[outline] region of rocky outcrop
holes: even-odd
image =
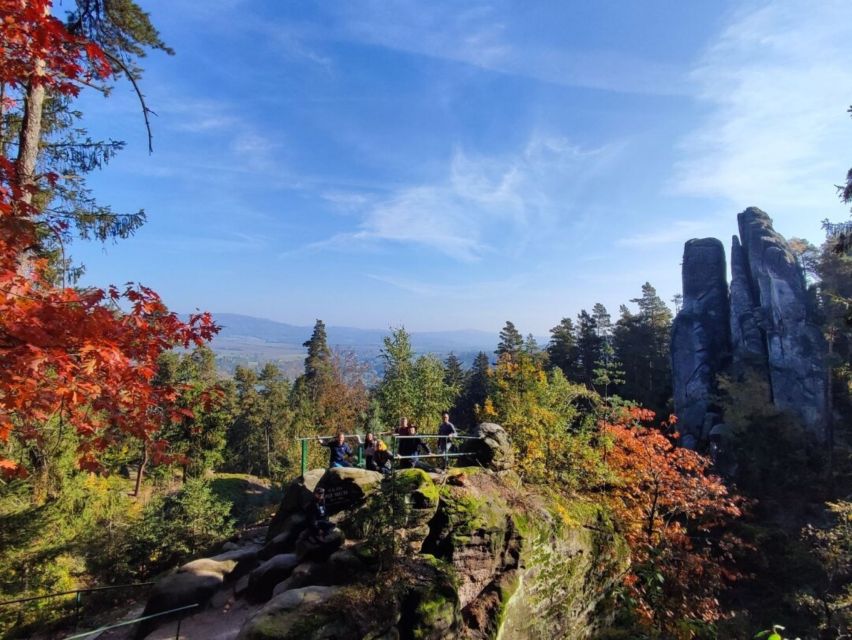
[[[509,466],[511,443],[500,425],[483,425],[480,431],[489,442],[478,451],[477,465],[431,474],[419,469],[402,470],[376,483],[372,476],[340,470],[316,470],[288,485],[275,521],[277,530],[262,549],[256,544],[188,563],[179,572],[160,581],[148,609],[166,610],[186,601],[210,607],[185,619],[186,628],[195,628],[219,606],[243,612],[242,630],[229,636],[245,640],[299,639],[380,640],[411,638],[434,640],[553,637],[589,638],[608,620],[608,596],[623,574],[629,554],[602,507],[571,501],[550,492],[540,493],[526,488]],[[347,492],[349,504],[330,519],[337,526],[318,542],[329,543],[321,550],[305,547],[303,504],[316,485],[336,486],[355,482],[361,492]],[[480,466],[487,459],[493,468]]]
[[[752,207],[738,214],[738,222],[743,251],[748,270],[751,299],[757,324],[763,335],[772,401],[778,408],[796,413],[811,432],[821,440],[826,419],[826,377],[824,365],[825,344],[819,328],[811,322],[809,315],[809,302],[803,273],[785,239],[773,229],[770,217],[759,209]],[[748,354],[751,346],[745,343],[734,347],[742,354]]]
[[[320,487],[325,490],[325,502],[330,515],[360,505],[369,493],[376,488],[383,477],[381,473],[359,468],[334,468],[309,470],[305,475],[292,481],[285,491],[282,501],[268,529],[267,538],[270,542],[278,538],[281,545],[286,541],[280,536],[283,532],[294,538],[301,530],[302,523],[294,527],[294,515],[298,521],[306,506],[312,501],[314,488]]]
[[[682,307],[674,321],[672,333],[672,360],[674,405],[684,446],[694,448],[702,438],[707,436],[712,424],[706,425],[716,391],[716,377],[728,364],[730,344],[727,279],[725,253],[721,242],[715,238],[692,239],[685,244],[682,269],[683,291]]]
[[[470,455],[470,464],[478,464],[496,471],[511,469],[514,465],[514,452],[508,435],[501,425],[490,423],[481,423],[477,427],[473,435],[479,438],[474,440],[465,440],[461,451]]]
[[[803,274],[786,240],[774,230],[769,215],[753,207],[738,214],[739,237],[733,236],[731,252],[731,286],[726,290],[724,252],[716,239],[691,240],[686,243],[683,264],[683,307],[674,323],[672,337],[672,362],[675,411],[679,418],[683,445],[693,447],[706,441],[719,418],[712,404],[717,374],[726,373],[737,379],[755,375],[769,391],[768,399],[778,408],[796,414],[803,425],[818,439],[823,439],[826,419],[825,344],[818,327],[811,322],[809,298]]]

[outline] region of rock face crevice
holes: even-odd
[[[712,238],[688,241],[685,245],[683,267],[683,307],[674,322],[672,340],[673,394],[684,446],[694,448],[707,439],[719,416],[712,404],[718,375],[724,373],[741,380],[747,373],[765,381],[775,406],[798,416],[803,426],[819,440],[823,439],[826,420],[825,345],[820,329],[811,321],[809,297],[803,273],[787,241],[773,229],[771,218],[758,208],[751,207],[738,214],[739,237],[732,238],[730,289],[725,280],[725,260],[721,242]]]

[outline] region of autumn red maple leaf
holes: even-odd
[[[92,469],[98,467],[98,452],[108,446],[116,434],[127,434],[148,441],[173,412],[166,410],[178,394],[167,385],[152,385],[157,359],[165,350],[208,342],[217,330],[209,313],[192,314],[186,323],[168,309],[154,290],[140,286],[79,289],[55,286],[48,276],[48,263],[31,252],[38,236],[38,210],[31,203],[31,195],[56,178],[48,171],[31,180],[23,180],[12,160],[0,154],[0,443],[14,436],[22,440],[42,438],[41,423],[57,418],[75,428],[80,438],[80,467]],[[53,92],[74,96],[85,83],[108,78],[112,72],[105,53],[95,44],[69,32],[63,23],[52,16],[50,0],[0,0],[0,83],[24,96],[28,88],[38,83]],[[18,462],[0,458],[0,476],[20,475],[25,472]],[[156,440],[152,446],[158,455],[164,455],[164,444]],[[4,106],[12,106],[11,98],[5,98]],[[179,409],[175,418],[184,418]]]

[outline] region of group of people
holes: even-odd
[[[410,468],[417,467],[433,471],[433,467],[422,462],[419,458],[422,453],[430,456],[431,450],[428,444],[417,435],[417,427],[404,416],[393,433],[398,439],[396,455],[399,468]],[[363,445],[366,469],[386,473],[390,473],[393,457],[385,442],[374,433],[368,432],[362,441],[360,436],[356,436],[359,445]],[[329,468],[355,466],[352,462],[353,448],[347,443],[345,434],[338,432],[334,438],[317,437],[318,442],[329,449]],[[451,423],[449,413],[444,412],[438,429],[437,450],[438,454],[450,453],[453,447],[452,439],[458,435],[456,427]]]
[[[417,435],[417,427],[406,418],[402,418],[393,434],[398,440],[396,455],[398,468],[419,468],[433,472],[433,467],[419,460],[420,453],[431,454],[431,449],[425,440]],[[313,499],[306,505],[305,510],[308,540],[318,544],[324,542],[329,532],[334,529],[334,524],[329,521],[324,489],[318,486],[313,493]],[[393,457],[386,443],[372,432],[368,432],[362,441],[361,436],[354,436],[363,448],[366,468],[370,470],[391,473]],[[338,432],[334,438],[317,437],[318,442],[329,449],[329,467],[354,467],[352,460],[354,451],[343,432]],[[438,429],[437,448],[439,454],[450,453],[453,449],[452,439],[458,435],[457,429],[450,421],[449,413],[444,412]]]

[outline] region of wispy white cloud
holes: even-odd
[[[431,2],[425,3],[414,0],[365,0],[337,4],[339,36],[404,52],[459,62],[495,72],[522,76],[549,83],[634,93],[672,95],[684,93],[686,88],[680,79],[682,74],[676,65],[658,60],[643,59],[613,50],[573,49],[515,38],[511,32],[511,22],[506,19],[510,13],[491,3],[468,3],[462,8],[456,3]]]
[[[267,136],[259,134],[250,129],[237,135],[232,139],[231,148],[237,159],[253,170],[268,171],[276,166],[273,156],[274,151],[279,145]]]
[[[383,242],[410,244],[430,248],[460,261],[473,262],[494,251],[518,252],[533,235],[545,234],[557,224],[569,222],[575,214],[574,200],[587,182],[618,150],[614,147],[591,150],[583,150],[564,139],[535,136],[520,153],[496,156],[471,154],[459,149],[451,157],[446,175],[433,182],[400,188],[384,199],[372,200],[363,208],[359,228],[311,245],[312,249],[332,248],[343,249]]]
[[[697,236],[715,227],[708,220],[677,220],[659,229],[649,232],[637,234],[620,238],[615,242],[616,246],[646,248],[657,248],[662,245],[683,243],[685,239]]]
[[[239,119],[232,116],[219,114],[211,114],[179,120],[174,124],[174,128],[184,131],[195,133],[215,131],[219,131],[232,128],[239,123]]]
[[[362,193],[337,190],[330,190],[319,193],[321,198],[335,206],[335,208],[345,213],[350,213],[359,211],[369,204],[370,200],[368,196]]]
[[[255,25],[258,30],[269,38],[276,46],[280,53],[289,58],[301,58],[313,63],[329,73],[333,70],[333,62],[331,57],[324,54],[318,49],[309,45],[305,37],[295,29],[285,27],[285,25],[264,23]]]
[[[223,253],[238,254],[256,253],[264,248],[268,240],[262,236],[236,232],[217,235],[194,235],[190,237],[162,237],[149,241],[156,246],[158,250],[184,254],[188,251],[194,254],[219,254]]]
[[[712,107],[709,116],[682,142],[681,153],[670,188],[678,194],[727,198],[739,209],[754,204],[790,219],[804,215],[818,221],[835,202],[832,186],[843,177],[852,143],[852,126],[844,112],[852,100],[852,67],[847,63],[852,55],[852,4],[843,0],[815,3],[803,0],[762,4],[736,14],[714,45],[707,50],[692,74],[698,98]]]

